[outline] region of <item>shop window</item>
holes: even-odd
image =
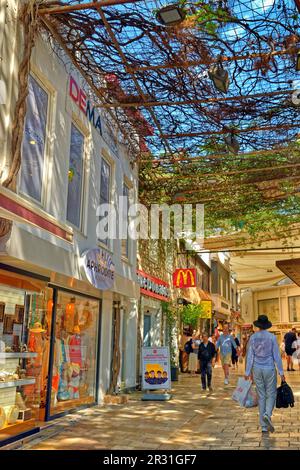
[[[124,208],[124,215],[127,228],[126,234],[126,238],[121,240],[121,253],[122,257],[129,258],[129,244],[128,229],[129,219],[128,215],[129,207],[129,190],[128,186],[124,183],[123,188],[123,195],[126,199],[126,204]]]
[[[70,155],[68,178],[68,184],[67,207],[67,220],[75,226],[80,228],[81,222],[82,200],[83,174],[84,145],[84,136],[72,123],[71,130]]]
[[[109,164],[102,157],[101,163],[100,186],[100,205],[105,204],[109,204],[110,202],[110,196],[111,174],[111,168]],[[103,239],[99,239],[100,242],[108,246],[108,237],[107,237]],[[101,223],[101,219],[103,219],[107,217],[107,215],[102,215],[104,216],[100,216],[99,220]],[[108,235],[109,232],[109,228],[107,223],[105,230]]]
[[[54,353],[53,357],[50,414],[55,415],[75,407],[85,404],[94,403],[96,399],[96,372],[99,302],[77,295],[74,296],[67,292],[59,291],[57,298]]]
[[[52,307],[52,289],[38,287],[39,282],[35,280],[27,282],[10,273],[8,277],[0,275],[0,403],[0,442],[24,432],[28,432],[36,427],[39,420],[43,419],[46,403],[46,399],[48,372]],[[25,283],[31,287],[30,291],[13,287],[21,283]],[[3,279],[7,280],[10,284],[2,284]]]
[[[274,323],[276,323],[280,322],[279,303],[279,299],[277,298],[273,298],[271,299],[259,300],[258,303],[258,314],[261,315],[267,315],[270,321]]]
[[[289,306],[289,318],[290,322],[300,322],[300,296],[292,296],[288,298]]]
[[[45,91],[32,76],[29,76],[29,93],[26,101],[27,107],[22,145],[22,162],[20,176],[20,191],[39,202],[42,202],[42,194],[45,154],[46,129],[47,123],[48,101],[48,95]]]

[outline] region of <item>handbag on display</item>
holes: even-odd
[[[293,392],[291,388],[286,382],[282,382],[280,386],[277,389],[276,404],[276,408],[283,408],[294,407],[294,397]]]

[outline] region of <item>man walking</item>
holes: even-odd
[[[224,324],[223,329],[223,334],[219,338],[216,344],[216,349],[220,348],[221,363],[223,368],[225,378],[224,380],[224,384],[227,385],[229,384],[229,367],[231,363],[232,352],[232,348],[236,349],[237,346],[231,334],[229,334],[229,329],[228,324]]]
[[[253,334],[250,339],[247,357],[247,362],[245,374],[245,379],[249,380],[252,374],[257,389],[259,410],[260,414],[260,423],[263,434],[269,431],[274,432],[274,427],[271,420],[272,413],[276,402],[277,384],[277,377],[275,363],[282,381],[285,381],[281,356],[275,335],[266,330],[271,328],[272,324],[266,315],[260,315],[256,321],[254,321],[254,325],[259,328],[259,331]]]
[[[287,371],[295,371],[294,367],[293,369],[292,357],[295,350],[292,345],[297,340],[296,333],[296,328],[292,328],[289,332],[285,334],[284,339],[285,347],[285,351],[287,359]]]
[[[204,391],[208,387],[209,391],[212,391],[211,383],[212,377],[212,361],[215,359],[216,353],[215,345],[209,340],[208,334],[205,331],[202,335],[202,341],[200,345],[198,351],[198,358],[200,362],[200,370],[201,376],[202,388]],[[207,377],[207,382],[205,381]]]

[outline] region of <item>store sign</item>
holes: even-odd
[[[195,287],[196,287],[196,269],[194,268],[189,268],[185,269],[179,268],[181,269],[176,269],[174,273],[173,274],[173,286],[178,288]]]
[[[212,301],[210,300],[201,300],[202,312],[200,318],[205,319],[210,319],[212,316]]]
[[[170,294],[169,289],[169,285],[164,281],[158,278],[149,275],[141,271],[137,271],[137,276],[140,287],[140,292],[145,295],[156,298],[159,300],[168,301]]]
[[[94,107],[89,99],[88,100],[86,94],[80,87],[72,76],[70,76],[69,83],[69,95],[79,108],[85,115],[88,119],[90,123],[92,123],[95,129],[102,135],[101,123],[101,119],[99,113],[97,113],[95,106]]]
[[[86,275],[90,283],[95,287],[102,290],[106,290],[112,288],[114,283],[115,267],[111,254],[105,250],[101,248],[96,248],[86,251],[82,256],[82,262],[84,269]]]
[[[170,359],[169,348],[167,347],[160,347],[156,348],[146,347],[142,347],[142,367],[143,372],[142,387],[144,390],[167,389],[171,389]]]

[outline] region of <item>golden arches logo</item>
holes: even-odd
[[[180,281],[181,277],[183,281],[183,285],[187,285],[188,275],[190,276],[191,286],[195,286],[195,278],[192,270],[190,269],[185,269],[187,270],[180,269],[177,274],[176,285],[178,288],[180,284]]]

